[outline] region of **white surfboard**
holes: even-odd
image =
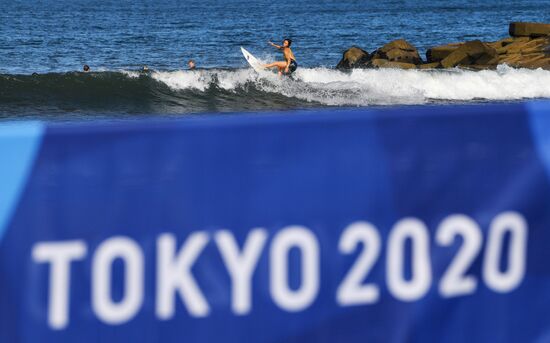
[[[256,72],[261,72],[266,70],[262,67],[262,63],[249,52],[245,49],[242,47],[241,46],[241,50],[245,58],[250,65]]]

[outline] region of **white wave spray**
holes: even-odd
[[[241,93],[251,86],[261,91],[306,101],[335,106],[355,106],[409,104],[422,104],[430,102],[460,102],[478,100],[513,100],[539,98],[550,98],[550,71],[540,70],[516,69],[506,66],[499,66],[496,70],[474,71],[456,69],[441,70],[358,69],[347,72],[324,68],[299,68],[292,79],[280,78],[270,73],[260,75],[249,69],[225,70],[210,70],[163,72],[154,72],[151,77],[175,90],[192,89],[203,92],[212,86],[231,92]]]

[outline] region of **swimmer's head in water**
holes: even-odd
[[[83,71],[86,72],[90,71],[90,67],[89,66],[85,64],[83,67]]]
[[[283,42],[283,46],[286,47],[290,47],[292,43],[292,39],[288,38],[284,38]]]
[[[194,60],[192,59],[188,61],[189,70],[190,68],[191,70],[196,68],[196,65]]]

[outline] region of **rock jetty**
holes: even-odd
[[[518,22],[512,22],[509,27],[509,37],[493,42],[483,42],[479,40],[447,44],[430,48],[426,53],[426,60],[422,59],[415,47],[405,40],[401,39],[393,41],[370,53],[356,46],[350,48],[346,50],[336,68],[341,69],[366,68],[432,69],[441,68],[452,68],[457,67],[476,70],[495,69],[498,65],[505,64],[512,67],[535,69],[539,68],[550,70],[550,24]]]

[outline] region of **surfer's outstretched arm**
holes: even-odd
[[[275,44],[273,42],[269,41],[268,43],[274,47],[280,50],[284,48],[283,47]]]

